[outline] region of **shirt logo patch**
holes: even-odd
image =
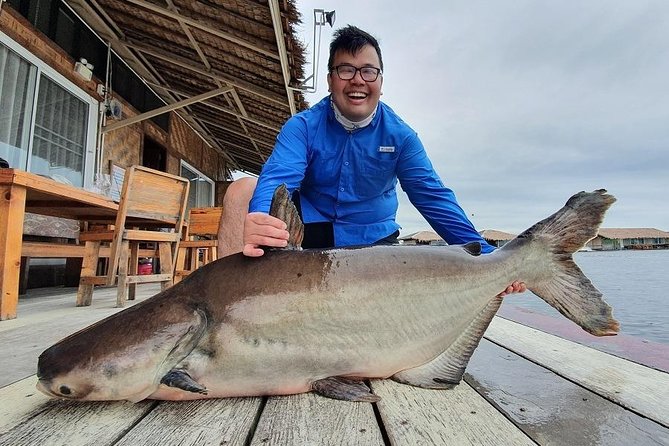
[[[381,146],[378,148],[378,152],[383,153],[394,153],[395,151],[395,147],[393,146]]]

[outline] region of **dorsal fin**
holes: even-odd
[[[477,256],[481,255],[482,249],[481,243],[477,241],[472,241],[474,242],[469,242],[463,245],[462,246],[464,250],[468,253],[473,256]]]
[[[304,227],[297,210],[289,195],[286,184],[281,184],[275,189],[270,208],[270,215],[280,219],[286,223],[289,234],[288,244],[285,249],[301,249],[301,246],[304,234]]]

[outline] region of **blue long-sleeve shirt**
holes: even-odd
[[[336,119],[330,103],[330,97],[326,97],[309,109],[290,118],[279,133],[273,153],[264,165],[249,207],[250,212],[269,212],[272,195],[278,185],[285,183],[291,193],[299,188],[304,223],[328,221],[333,223],[335,246],[347,246],[373,243],[393,233],[400,228],[395,219],[398,206],[396,187],[398,179],[411,202],[440,236],[450,244],[459,244],[480,240],[484,253],[494,250],[477,232],[458,203],[452,190],[445,187],[433,167],[417,134],[385,104],[380,102],[375,116],[369,125],[349,132]]]

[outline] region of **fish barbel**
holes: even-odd
[[[138,304],[67,337],[43,352],[38,363],[38,388],[49,396],[81,400],[141,400],[146,398],[172,400],[261,395],[282,395],[313,391],[332,398],[359,401],[377,401],[363,381],[369,378],[390,378],[403,383],[427,388],[448,389],[460,382],[469,359],[503,300],[498,294],[514,281],[523,281],[530,290],[588,332],[598,336],[616,334],[619,327],[603,297],[573,261],[571,255],[596,235],[606,211],[616,199],[603,190],[573,195],[562,209],[535,225],[493,253],[480,256],[480,244],[430,247],[386,246],[316,250],[271,250],[258,259],[234,254],[200,268],[178,284]],[[289,221],[289,232],[299,235],[291,243],[299,246],[300,223],[284,186],[276,191],[271,213]]]

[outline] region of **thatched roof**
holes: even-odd
[[[407,241],[408,240],[414,240],[420,243],[426,243],[443,240],[439,235],[432,231],[420,231],[405,236],[399,237],[399,240]]]
[[[204,139],[227,157],[231,168],[257,173],[271,152],[276,135],[286,119],[307,106],[302,93],[288,87],[294,80],[303,78],[304,50],[297,38],[294,27],[301,21],[294,0],[270,0],[262,2],[242,0],[65,0],[105,41],[110,42],[113,50],[132,68],[169,104],[226,87],[229,91],[177,111]]]
[[[653,228],[600,228],[597,235],[609,239],[623,239],[646,238],[669,238],[669,232],[663,231]]]
[[[501,231],[495,230],[485,230],[478,232],[484,239],[494,241],[508,241],[514,239],[516,235],[509,233]]]

